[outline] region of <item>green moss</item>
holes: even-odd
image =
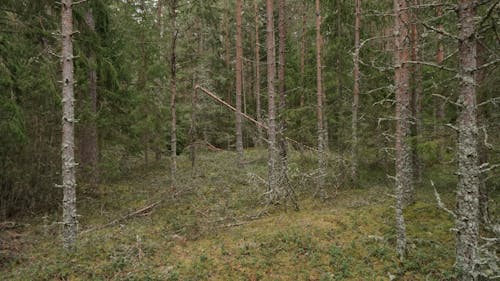
[[[163,197],[166,201],[149,213],[122,221],[109,227],[79,235],[78,251],[70,256],[60,250],[58,229],[44,233],[44,225],[36,221],[23,233],[25,241],[33,241],[24,246],[19,262],[6,264],[0,273],[1,280],[321,280],[388,280],[388,273],[406,280],[452,280],[454,237],[450,229],[453,225],[451,218],[435,206],[431,189],[418,189],[418,202],[405,210],[410,247],[408,257],[403,263],[399,262],[394,251],[394,215],[392,199],[384,194],[391,193],[392,187],[375,186],[363,189],[340,189],[336,198],[322,202],[308,196],[307,192],[301,192],[301,211],[297,212],[276,208],[269,209],[266,215],[254,220],[248,220],[266,207],[260,202],[266,186],[255,180],[255,176],[265,179],[267,174],[265,151],[251,150],[244,153],[248,164],[243,170],[236,169],[234,153],[200,153],[198,177],[191,177],[188,158],[179,157],[180,185],[176,190],[182,194],[174,199],[168,198],[172,192],[167,185],[168,163],[160,163],[156,169],[139,169],[124,181],[98,187],[98,198],[80,198],[79,205],[81,228],[86,229],[106,223]],[[293,152],[290,156],[291,166],[297,169],[291,183],[299,187],[300,174],[311,170],[305,157]],[[453,196],[442,196],[447,204],[453,204]],[[302,191],[309,190],[312,186],[300,186]],[[58,214],[48,216],[57,219]]]

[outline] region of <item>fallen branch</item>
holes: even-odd
[[[148,213],[150,211],[163,202],[163,199],[141,208],[135,211],[125,215],[110,222],[104,225],[103,225],[85,230],[81,232],[81,234],[85,234],[94,231],[103,229],[117,224],[121,222],[139,215]]]
[[[223,105],[235,112],[237,112],[237,109],[228,103],[226,102],[215,94],[204,88],[199,85],[195,85],[195,89],[199,89],[204,93],[218,102]],[[246,119],[250,121],[259,127],[268,130],[268,126],[256,120],[250,116],[244,113],[240,112],[239,114]],[[317,149],[306,145],[288,137],[285,137],[286,140],[313,151],[317,151]],[[283,134],[280,131],[279,134]]]

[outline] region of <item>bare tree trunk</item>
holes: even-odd
[[[360,72],[359,67],[360,39],[361,17],[361,0],[355,0],[355,37],[354,62],[354,69],[353,73],[354,77],[353,100],[352,109],[352,131],[351,166],[351,176],[353,184],[357,186],[358,180],[358,114],[359,105],[360,87]]]
[[[81,141],[80,142],[80,164],[84,173],[84,177],[88,182],[91,189],[96,189],[99,181],[98,160],[98,142],[97,119],[97,62],[95,53],[92,49],[88,55],[90,67],[88,71],[88,82],[89,84],[87,102],[88,100],[88,108],[91,116],[90,120],[83,124],[80,134]],[[85,21],[87,25],[92,32],[95,32],[95,23],[92,9],[90,7],[85,16]]]
[[[461,108],[458,118],[458,148],[457,152],[458,160],[458,180],[456,206],[456,265],[460,273],[459,280],[464,281],[477,280],[478,237],[479,225],[479,174],[477,144],[478,130],[476,107],[476,78],[473,71],[477,68],[476,55],[475,24],[475,7],[477,1],[460,0],[458,4],[459,50],[459,76],[460,80],[459,101]]]
[[[434,119],[435,124],[434,125],[434,134],[439,137],[440,128],[440,124],[443,120],[445,116],[446,103],[443,99],[439,98],[435,98]],[[442,65],[444,61],[444,52],[443,35],[439,33],[437,34],[438,40],[438,46],[436,56],[436,61],[438,65]],[[443,10],[442,6],[437,6],[437,17],[440,18],[443,16]],[[438,27],[439,30],[443,30],[443,24],[439,24]]]
[[[74,125],[75,121],[74,112],[74,75],[73,52],[73,45],[72,41],[73,29],[72,0],[62,0],[61,18],[62,30],[62,78],[63,83],[62,92],[62,104],[63,108],[62,125],[62,176],[63,198],[63,245],[65,249],[74,251],[77,237],[76,188],[75,169],[76,165],[74,155]]]
[[[479,164],[482,165],[488,162],[488,149],[485,143],[487,141],[486,136],[488,128],[487,123],[488,114],[486,106],[478,108],[478,127],[484,132],[479,134],[478,148]],[[479,214],[481,221],[485,224],[489,224],[491,223],[489,215],[489,207],[488,200],[489,202],[488,188],[486,183],[487,179],[487,173],[481,173],[479,176],[480,183],[479,188]],[[478,88],[479,86],[478,97],[479,103],[486,102],[488,96],[487,93],[487,89],[481,87],[484,81],[486,74],[485,69],[482,69],[476,72],[476,77]],[[477,39],[477,63],[478,67],[487,63],[485,55],[486,50],[482,43]]]
[[[260,70],[260,48],[259,25],[259,11],[258,0],[254,0],[255,24],[255,77],[256,75],[255,82],[255,87],[256,109],[257,121],[262,123],[261,108],[261,94],[260,75],[261,77]],[[257,145],[260,146],[262,145],[263,134],[262,129],[259,125],[257,129],[258,134]]]
[[[189,131],[190,141],[190,149],[191,171],[191,176],[195,177],[197,173],[196,168],[196,152],[197,128],[197,118],[198,96],[196,86],[198,83],[198,72],[203,70],[195,70],[193,73],[193,90],[191,94],[191,104],[190,127]],[[198,42],[197,57],[202,57],[203,53],[203,34],[201,24],[198,18],[195,23],[198,36],[197,41]],[[200,64],[198,64],[198,68],[200,68]]]
[[[279,202],[281,199],[279,173],[278,167],[279,163],[279,149],[277,144],[276,129],[276,109],[275,100],[276,94],[275,85],[276,65],[275,50],[274,17],[274,0],[267,0],[266,9],[267,22],[266,29],[267,64],[268,100],[268,133],[269,155],[268,165],[269,167],[269,189],[268,193],[270,202]]]
[[[322,79],[322,60],[321,49],[322,45],[321,26],[322,18],[320,12],[320,0],[316,0],[316,50],[317,72],[317,117],[318,139],[318,163],[319,167],[318,172],[319,172],[318,179],[318,191],[324,194],[325,179],[327,166],[326,149],[324,113],[323,110],[324,100],[323,96]]]
[[[305,62],[306,44],[305,37],[306,39],[306,35],[307,13],[307,9],[306,0],[303,0],[302,5],[302,28],[301,39],[300,60],[300,74],[301,90],[300,103],[300,107],[303,107],[305,104]]]
[[[395,40],[395,48],[394,52],[395,70],[396,112],[396,194],[397,197],[396,208],[397,242],[397,253],[402,259],[406,251],[406,236],[405,225],[403,215],[403,206],[407,204],[413,203],[412,168],[411,149],[409,141],[410,131],[410,118],[411,114],[409,81],[409,71],[407,62],[409,58],[408,28],[407,24],[409,19],[408,8],[406,0],[394,0],[395,24],[394,28]]]
[[[278,140],[280,159],[280,178],[282,181],[286,179],[287,167],[287,152],[286,141],[284,133],[287,125],[285,120],[286,100],[286,82],[285,78],[286,72],[286,6],[286,0],[279,0],[278,16],[279,25],[278,23],[279,35],[279,49],[278,66],[279,64],[278,73],[278,79],[279,95],[280,97],[278,109],[279,123],[279,129]]]
[[[178,34],[177,19],[177,0],[172,0],[170,8],[171,8],[172,34],[173,33],[171,41],[170,67],[171,69],[171,98],[170,102],[171,118],[171,182],[172,186],[176,186],[177,162],[176,164],[177,152],[177,139],[176,124],[177,120],[176,115],[176,106],[177,84],[177,79],[176,74],[177,70],[176,61],[176,50]]]
[[[241,28],[242,22],[242,0],[237,0],[236,3],[236,68],[236,108],[237,110],[235,115],[236,117],[236,148],[238,155],[238,166],[242,168],[243,158],[243,151],[242,128],[242,119],[241,115],[242,103],[242,79],[243,75],[242,64],[243,55],[242,36],[242,32]]]
[[[150,114],[149,103],[149,96],[148,92],[146,88],[148,77],[148,58],[146,48],[146,39],[144,33],[140,33],[139,40],[140,48],[140,52],[142,56],[142,63],[141,68],[138,75],[138,88],[141,93],[145,96],[145,104],[143,110],[146,117]],[[149,159],[150,143],[151,139],[148,124],[144,127],[143,136],[144,154],[145,166],[149,165]],[[140,5],[142,12],[142,20],[146,21],[147,17],[146,12],[146,5],[145,0],[141,0]]]
[[[411,88],[412,110],[412,119],[414,120],[412,128],[413,145],[412,150],[412,157],[413,175],[414,181],[418,183],[421,182],[422,176],[422,162],[418,154],[417,149],[418,144],[422,131],[422,101],[423,95],[422,72],[422,64],[416,64],[411,66],[411,71],[412,75],[411,80],[412,84]],[[411,43],[411,61],[421,61],[420,40],[420,32],[418,26],[418,20],[417,11],[420,4],[420,0],[413,0],[413,6],[411,16],[411,35],[410,39]]]

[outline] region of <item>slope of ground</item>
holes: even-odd
[[[28,226],[17,230],[23,241],[20,252],[6,259],[0,270],[0,280],[432,280],[454,280],[451,271],[454,260],[454,235],[450,230],[454,224],[447,214],[435,207],[435,201],[430,190],[419,190],[419,201],[405,212],[410,244],[408,258],[400,263],[394,252],[394,223],[390,183],[381,184],[376,180],[364,182],[365,187],[358,189],[330,188],[331,199],[325,200],[313,199],[315,159],[312,155],[293,153],[290,160],[290,179],[300,198],[300,212],[284,206],[267,206],[262,204],[267,170],[265,151],[246,151],[246,168],[241,171],[236,168],[234,154],[227,152],[207,152],[200,154],[197,171],[193,178],[189,161],[181,156],[179,171],[186,171],[179,175],[179,186],[172,190],[168,183],[168,162],[139,169],[119,183],[102,185],[93,196],[79,195],[80,231],[77,253],[68,255],[61,251],[57,213],[31,219]],[[385,178],[384,172],[372,172],[374,178]],[[449,203],[452,193],[448,192],[444,197]],[[329,182],[335,182],[335,177],[331,176]]]

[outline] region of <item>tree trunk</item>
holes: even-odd
[[[353,184],[357,186],[358,180],[358,111],[359,107],[360,85],[360,72],[359,67],[360,39],[361,17],[361,0],[355,0],[355,36],[354,61],[354,69],[353,73],[354,77],[353,100],[352,109],[352,131],[351,166],[351,176]]]
[[[300,80],[301,90],[300,103],[300,107],[303,107],[305,104],[305,93],[306,89],[305,84],[305,65],[306,43],[306,35],[307,13],[307,9],[306,0],[303,0],[302,5],[302,29],[301,38],[300,61]]]
[[[436,97],[435,99],[434,118],[434,133],[436,136],[440,136],[440,124],[444,119],[445,115],[446,101],[440,98]],[[439,33],[437,35],[438,39],[438,43],[436,57],[436,61],[438,65],[442,65],[444,61],[444,53],[443,35]],[[443,16],[442,6],[438,6],[436,9],[437,17],[440,18]],[[438,27],[439,30],[443,30],[443,24],[439,24]]]
[[[479,133],[478,149],[479,163],[481,165],[488,163],[488,148],[485,143],[487,141],[486,136],[488,129],[488,117],[487,106],[478,107],[478,127],[482,129],[484,133]],[[481,173],[479,176],[480,183],[479,188],[479,214],[481,221],[485,224],[490,224],[491,222],[489,216],[489,207],[488,200],[489,202],[488,188],[486,183],[487,179],[487,173]],[[478,103],[486,102],[488,98],[488,90],[482,87],[486,74],[485,68],[476,72],[476,78],[479,89],[478,94]],[[487,63],[485,54],[486,50],[482,43],[477,39],[477,63],[478,67]]]
[[[193,89],[191,95],[191,104],[190,127],[189,131],[190,141],[190,149],[191,171],[191,176],[195,177],[197,173],[196,168],[196,152],[197,148],[195,143],[197,139],[197,116],[198,98],[196,86],[198,83],[198,72],[196,69],[193,73]],[[198,58],[202,57],[203,53],[203,36],[202,27],[198,18],[195,23],[198,36],[195,40],[198,42],[197,55]],[[197,68],[199,68],[201,63],[199,63]]]
[[[77,236],[76,190],[75,169],[76,165],[74,157],[74,125],[75,121],[74,112],[74,75],[73,52],[73,45],[72,41],[73,29],[72,0],[62,0],[61,18],[62,30],[62,78],[63,83],[62,92],[62,105],[63,109],[62,124],[62,176],[63,198],[63,245],[66,250],[74,250]]]
[[[177,19],[177,0],[173,0],[171,3],[171,9],[172,31],[173,33],[171,41],[170,67],[171,73],[170,81],[171,83],[171,98],[170,102],[171,118],[171,180],[172,187],[176,185],[177,164],[176,162],[177,154],[176,150],[177,150],[176,113],[176,106],[177,84],[177,79],[176,74],[177,70],[176,63],[176,51],[178,34]]]
[[[242,24],[242,0],[237,0],[236,3],[236,68],[235,66],[236,72],[236,114],[235,112],[236,120],[236,148],[238,155],[238,166],[242,168],[243,158],[243,151],[242,128],[242,119],[241,115],[242,103],[242,79],[243,75],[242,62],[243,57],[242,34],[241,26]]]
[[[87,180],[91,189],[97,188],[99,176],[98,166],[98,142],[97,119],[97,62],[95,53],[92,49],[88,55],[90,67],[88,71],[88,84],[89,82],[88,95],[86,98],[91,117],[89,121],[82,125],[80,147],[80,160],[84,178]],[[92,9],[90,7],[85,16],[85,21],[91,32],[95,32],[95,23]]]
[[[323,110],[324,100],[323,96],[322,79],[322,60],[321,49],[322,45],[321,26],[322,18],[320,12],[320,0],[316,0],[316,51],[317,73],[317,117],[318,139],[318,163],[319,167],[318,172],[318,190],[323,197],[325,183],[325,179],[327,166],[326,149],[324,113]]]
[[[397,242],[397,252],[401,259],[404,257],[406,250],[406,234],[403,213],[403,206],[408,204],[413,203],[412,168],[411,149],[409,141],[410,133],[410,127],[411,105],[410,107],[409,71],[407,62],[409,58],[408,29],[407,25],[409,18],[408,8],[406,0],[394,0],[395,24],[394,28],[395,40],[394,58],[395,64],[395,69],[396,113],[396,194],[397,197],[396,208]]]
[[[476,78],[473,71],[477,68],[476,55],[475,24],[475,9],[476,1],[460,0],[458,4],[459,50],[459,76],[460,80],[459,101],[461,108],[458,118],[458,147],[457,151],[458,161],[458,179],[456,207],[456,266],[460,273],[459,280],[466,281],[477,280],[478,237],[479,223],[479,205],[478,201],[479,193],[479,174],[477,144],[478,134],[478,128],[476,112]]]
[[[279,102],[278,110],[279,122],[279,129],[278,140],[280,159],[280,179],[284,180],[286,179],[287,165],[287,151],[285,135],[284,134],[287,126],[285,118],[286,102],[286,82],[285,78],[286,72],[286,6],[286,0],[279,0],[278,16],[279,25],[278,23],[279,35],[279,49],[278,66],[279,64],[278,72]]]
[[[257,121],[262,123],[261,108],[261,94],[260,75],[261,77],[260,70],[260,48],[259,25],[259,11],[258,0],[254,0],[255,24],[255,74],[256,78],[255,79],[255,87],[256,109]],[[259,125],[257,128],[258,135],[257,138],[257,145],[260,146],[262,145],[263,135],[262,129]]]
[[[276,65],[275,50],[274,17],[274,0],[267,0],[266,9],[267,22],[266,29],[267,64],[268,103],[268,133],[269,155],[268,163],[269,171],[269,202],[279,202],[281,199],[279,173],[278,167],[279,163],[279,149],[277,144],[276,129],[276,111],[275,100],[276,94],[275,85]]]
[[[412,128],[412,137],[413,141],[412,152],[413,177],[415,182],[420,183],[422,178],[422,163],[417,151],[418,142],[421,137],[422,129],[422,100],[423,96],[422,69],[422,64],[416,64],[411,66],[411,71],[412,75],[411,79],[412,85],[411,90],[412,96],[411,94],[412,104],[411,102],[413,123]],[[410,39],[411,43],[411,61],[421,61],[420,40],[420,32],[418,28],[418,8],[420,4],[420,0],[413,0],[413,7],[411,10],[411,35]]]

